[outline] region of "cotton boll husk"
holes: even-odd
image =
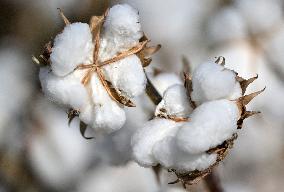
[[[219,43],[231,40],[235,40],[243,38],[247,35],[245,23],[244,19],[236,9],[229,7],[227,7],[218,12],[210,18],[208,26],[208,35],[211,41],[215,43]],[[226,31],[224,34],[224,30]]]
[[[177,123],[171,120],[165,119],[156,118],[148,122],[140,129],[134,134],[131,140],[131,143],[133,152],[133,156],[134,160],[140,164],[142,166],[148,167],[149,166],[154,166],[158,163],[153,156],[152,151],[152,149],[156,142],[157,142],[168,136],[175,135],[177,131],[182,124],[183,123]]]
[[[106,20],[104,24],[104,38],[105,38],[112,42],[118,47],[123,50],[124,49],[128,49],[136,45],[139,41],[139,40],[143,35],[140,22],[139,23],[139,18],[138,11],[129,5],[127,4],[119,4],[110,8],[109,12],[106,18]]]
[[[97,132],[104,132],[109,133],[117,130],[121,128],[124,124],[126,119],[124,110],[113,100],[111,99],[106,90],[98,78],[97,74],[93,74],[91,80],[90,84],[92,89],[92,101],[94,105],[93,114],[93,122],[92,126],[95,130]]]
[[[54,74],[58,76],[64,76],[72,72],[78,65],[83,64],[89,64],[92,62],[93,50],[92,35],[88,24],[82,23],[74,23],[68,25],[64,28],[63,32],[56,36],[50,57],[51,63],[51,67]]]
[[[167,137],[155,144],[153,148],[153,154],[156,159],[160,164],[169,169],[174,169],[180,173],[184,173],[190,171],[198,170],[200,171],[204,170],[216,162],[217,155],[215,154],[210,155],[205,153],[195,154],[191,154],[183,151],[179,149],[176,143],[176,138],[174,137]]]
[[[75,109],[80,109],[85,105],[88,100],[88,94],[86,89],[82,83],[81,84],[81,79],[83,76],[83,71],[77,70],[70,74],[64,77],[59,77],[53,74],[49,67],[42,67],[40,68],[39,77],[41,83],[42,89],[42,90],[47,97],[51,100],[60,104],[66,105],[71,107]]]
[[[140,166],[135,163],[130,163],[123,167],[112,167],[104,165],[100,165],[95,169],[93,170],[83,179],[78,187],[78,192],[120,192],[155,192],[159,191],[159,187],[156,181],[154,173],[151,169],[146,169]]]
[[[232,137],[233,133],[237,133],[237,122],[240,116],[240,112],[235,102],[227,100],[217,100],[215,101],[207,102],[201,105],[194,110],[190,117],[192,122],[185,123],[181,128],[177,134],[177,143],[180,148],[185,151],[192,154],[196,154],[204,152],[222,143],[226,140]]]
[[[173,73],[161,73],[155,76],[150,76],[150,79],[153,84],[161,96],[162,95],[163,95],[166,90],[167,89],[171,86],[176,84],[183,85],[183,83],[180,77],[177,75]]]
[[[106,78],[110,81],[115,88],[119,90],[125,95],[129,97],[134,97],[139,95],[144,91],[146,84],[146,79],[142,65],[140,60],[136,55],[132,55],[123,59],[111,64],[105,66],[104,69]]]
[[[192,86],[193,90],[191,94],[192,100],[198,104],[202,104],[203,102],[220,99],[229,98],[233,93],[235,96],[237,90],[234,89],[238,83],[236,80],[236,74],[220,65],[213,62],[207,62],[200,65],[194,70],[192,78]],[[241,95],[241,89],[238,90]]]
[[[276,0],[248,0],[250,1],[244,0],[237,0],[239,1],[235,1],[235,5],[241,14],[242,14],[246,21],[249,28],[253,33],[257,33],[270,30],[272,28],[278,26],[276,25],[281,25],[283,19],[282,6],[282,1]]]
[[[90,162],[90,152],[94,146],[82,138],[78,130],[78,122],[76,119],[71,124],[69,128],[68,124],[68,120],[66,117],[66,112],[56,107],[48,101],[43,99],[40,99],[35,102],[35,107],[33,112],[36,119],[41,123],[33,125],[34,132],[30,133],[29,137],[28,150],[27,152],[33,169],[42,181],[56,188],[66,187],[76,180],[81,177],[81,173],[87,168]]]
[[[183,85],[177,85],[174,85],[168,88],[164,93],[162,101],[159,103],[156,109],[155,113],[156,117],[158,114],[164,113],[160,111],[162,109],[166,110],[165,114],[168,115],[172,115],[178,117],[188,117],[188,116],[192,111],[193,110],[190,104],[189,99],[187,95],[186,91]]]

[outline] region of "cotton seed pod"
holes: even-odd
[[[236,74],[232,71],[225,68],[221,65],[213,62],[207,62],[198,66],[193,73],[192,78],[192,88],[193,90],[191,94],[191,98],[195,103],[199,105],[203,103],[203,102],[220,99],[235,99],[241,96],[241,88],[236,84],[239,84],[236,79]]]

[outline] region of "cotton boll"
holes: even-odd
[[[207,168],[211,165],[216,162],[216,159],[217,155],[215,154],[209,155],[205,153],[197,154],[191,154],[183,151],[179,149],[176,143],[176,138],[174,137],[167,137],[162,140],[156,143],[153,148],[153,154],[156,159],[160,164],[169,169],[174,169],[177,171],[182,173],[185,172],[197,170],[201,171]]]
[[[155,87],[161,96],[162,95],[163,95],[167,88],[168,88],[173,85],[178,84],[183,85],[183,83],[180,77],[177,75],[173,73],[161,73],[153,77],[150,77],[151,80]]]
[[[75,109],[81,109],[85,104],[88,99],[87,91],[86,90],[84,86],[80,81],[82,76],[82,72],[80,71],[76,71],[69,75],[65,77],[59,77],[53,74],[50,69],[49,67],[41,67],[40,70],[39,77],[44,94],[51,100],[56,102],[60,104],[67,105]]]
[[[241,14],[242,14],[246,21],[250,30],[254,33],[257,33],[270,30],[272,28],[282,23],[283,16],[282,9],[282,2],[278,0],[269,0],[271,1],[263,0],[237,0],[239,1],[235,1],[235,4]]]
[[[236,80],[236,74],[220,65],[213,62],[207,62],[198,66],[193,73],[192,81],[193,89],[191,96],[193,101],[194,101],[198,104],[200,104],[207,101],[226,98],[230,97],[232,93],[236,94],[235,92],[236,84],[239,84]],[[240,91],[241,94],[241,90]]]
[[[152,120],[148,122],[140,129],[133,135],[131,142],[133,153],[134,160],[140,164],[142,166],[148,167],[149,166],[153,166],[157,164],[157,162],[153,156],[152,151],[152,149],[156,142],[157,142],[168,136],[175,135],[179,127],[183,123],[177,123],[173,121],[166,119],[162,119],[158,118]]]
[[[105,21],[104,25],[105,33],[106,38],[109,38],[113,40],[115,44],[124,49],[130,48],[134,46],[139,40],[143,35],[140,22],[139,23],[139,18],[138,11],[132,7],[127,4],[119,4],[114,6],[110,9]]]
[[[245,22],[243,18],[237,10],[233,8],[225,8],[220,11],[219,11],[212,17],[211,18],[209,22],[208,31],[209,38],[214,42],[218,43],[230,40],[234,40],[238,39],[243,38],[247,35],[246,33],[246,29]]]
[[[63,32],[56,36],[50,57],[51,63],[51,68],[55,75],[60,76],[64,76],[68,74],[74,70],[78,65],[82,64],[91,63],[92,61],[93,46],[92,39],[92,35],[88,24],[82,23],[75,23],[68,25],[64,28]]]
[[[193,110],[191,106],[189,101],[189,97],[187,96],[186,91],[183,85],[174,85],[170,87],[164,92],[164,93],[162,101],[158,104],[157,109],[156,107],[155,115],[161,114],[170,115],[178,117],[187,117],[192,111]],[[162,111],[166,110],[165,111],[165,112]]]
[[[95,169],[89,171],[88,177],[83,178],[78,187],[78,192],[135,192],[159,192],[159,187],[156,181],[154,172],[150,169],[146,169],[140,166],[135,163],[130,163],[125,166],[121,167],[108,166],[104,165],[100,165]]]
[[[91,79],[92,97],[93,102],[94,106],[93,121],[92,127],[97,131],[101,132],[105,132],[109,133],[117,130],[121,128],[124,124],[126,119],[124,110],[114,101],[111,99],[106,90],[98,78],[97,74],[93,74]]]
[[[129,97],[134,97],[139,95],[144,91],[146,84],[146,79],[142,65],[140,60],[136,55],[132,55],[116,62],[105,66],[104,68],[106,77],[112,84],[115,88],[119,90],[125,95]]]
[[[41,99],[35,101],[35,107],[33,112],[39,124],[35,124],[33,128],[35,131],[29,132],[29,139],[27,153],[33,169],[38,177],[46,183],[58,189],[69,185],[82,176],[82,174],[87,168],[89,164],[93,159],[91,159],[90,150],[92,150],[93,144],[83,139],[76,128],[78,125],[76,119],[69,127],[65,111],[59,109],[46,100]]]
[[[216,101],[206,102],[195,109],[191,116],[191,121],[183,125],[177,134],[177,143],[179,147],[183,150],[193,154],[196,154],[207,151],[211,148],[215,147],[231,137],[232,137],[233,133],[237,133],[237,122],[240,116],[239,110],[235,102],[226,100],[218,100]]]

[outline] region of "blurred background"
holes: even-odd
[[[65,26],[56,9],[60,7],[71,21],[87,22],[92,15],[99,15],[109,6],[119,3],[128,3],[138,9],[144,31],[153,43],[162,43],[162,49],[154,57],[151,65],[167,73],[171,72],[179,75],[182,68],[182,56],[190,61],[192,69],[205,60],[215,60],[215,56],[225,56],[226,66],[235,70],[242,76],[246,78],[259,74],[259,79],[251,86],[248,92],[259,90],[266,86],[266,91],[254,100],[249,109],[260,110],[261,114],[246,120],[233,149],[226,159],[217,169],[223,188],[228,192],[278,192],[284,190],[284,54],[284,0],[278,0],[127,0],[123,1],[79,0],[0,0],[0,169],[0,192],[16,191],[101,192],[185,192],[180,185],[166,185],[175,178],[165,171],[161,173],[161,184],[157,182],[153,170],[139,167],[136,163],[131,162],[130,137],[137,128],[150,117],[154,107],[144,95],[137,99],[138,107],[134,109],[127,109],[128,119],[126,124],[120,131],[104,137],[97,137],[93,140],[86,140],[79,134],[78,121],[74,120],[69,128],[66,110],[47,101],[42,95],[38,78],[38,66],[32,62],[31,56],[40,54],[45,43],[52,39]],[[208,191],[201,181],[198,185],[189,187],[188,191]],[[93,135],[89,129],[86,135]]]

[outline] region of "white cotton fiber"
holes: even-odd
[[[125,4],[119,4],[114,6],[110,9],[105,21],[104,26],[105,31],[104,36],[106,38],[113,42],[116,46],[126,49],[127,49],[135,45],[143,35],[140,22],[139,23],[139,18],[138,11],[129,5]]]
[[[245,21],[241,14],[234,8],[229,7],[223,9],[219,11],[214,15],[210,19],[208,29],[208,33],[211,40],[212,41],[216,43],[240,39],[245,37],[247,35]]]
[[[88,24],[82,23],[75,23],[68,25],[64,28],[63,32],[56,36],[50,57],[51,63],[51,68],[55,75],[60,76],[64,76],[68,74],[74,70],[78,65],[82,64],[91,63],[92,61],[93,46],[92,39],[92,35]]]
[[[109,133],[119,129],[124,125],[126,119],[124,110],[113,100],[111,99],[106,90],[101,83],[97,75],[98,74],[93,74],[91,79],[92,97],[93,102],[94,106],[93,121],[92,127],[96,130],[94,131]]]
[[[157,162],[154,157],[152,153],[153,146],[159,141],[168,136],[171,136],[175,135],[179,127],[183,123],[177,123],[173,121],[167,119],[163,119],[157,118],[148,122],[140,129],[133,135],[131,142],[133,152],[133,156],[134,160],[140,164],[142,166],[153,166],[157,164]]]
[[[209,155],[205,153],[195,154],[191,154],[183,151],[179,149],[176,143],[176,138],[171,136],[167,137],[160,141],[155,144],[153,148],[153,154],[156,160],[162,165],[168,169],[174,169],[180,173],[197,170],[201,171],[207,168],[216,162],[216,154]]]
[[[104,69],[105,73],[105,77],[109,80],[116,89],[120,90],[122,94],[127,96],[130,97],[134,97],[139,95],[144,91],[146,84],[146,79],[142,65],[140,60],[136,55],[132,55],[123,59],[111,64],[105,66]]]
[[[179,117],[188,117],[188,116],[192,111],[193,110],[190,104],[189,99],[189,98],[186,93],[186,90],[183,85],[181,85],[177,84],[170,87],[164,92],[163,98],[161,102],[158,105],[156,109],[155,114],[156,116],[160,114],[169,115]]]
[[[51,100],[56,102],[59,104],[66,105],[75,109],[80,109],[84,106],[88,99],[87,91],[84,86],[80,81],[82,76],[82,72],[80,71],[76,71],[69,75],[64,77],[59,77],[53,74],[49,67],[42,67],[41,69],[40,67],[39,77],[44,94]]]
[[[230,138],[233,134],[237,132],[237,122],[240,116],[238,107],[235,102],[227,100],[217,100],[215,101],[207,102],[201,105],[195,109],[191,115],[191,122],[186,123],[182,126],[177,134],[177,143],[180,148],[185,151],[189,153],[196,154],[207,151],[211,148],[215,147],[220,144],[222,144],[225,140]]]
[[[167,88],[168,88],[173,85],[178,84],[183,85],[183,83],[180,77],[174,73],[161,73],[151,78],[151,81],[157,90],[160,94],[161,95],[163,95]]]
[[[236,80],[236,74],[232,71],[227,69],[220,65],[213,62],[207,62],[198,66],[193,73],[192,81],[193,91],[191,95],[193,102],[194,100],[197,104],[201,104],[204,102],[214,100],[227,98],[231,98],[231,94],[236,94],[236,91],[239,91],[239,94],[241,94],[241,89],[234,90],[239,87],[235,85],[239,83]]]

